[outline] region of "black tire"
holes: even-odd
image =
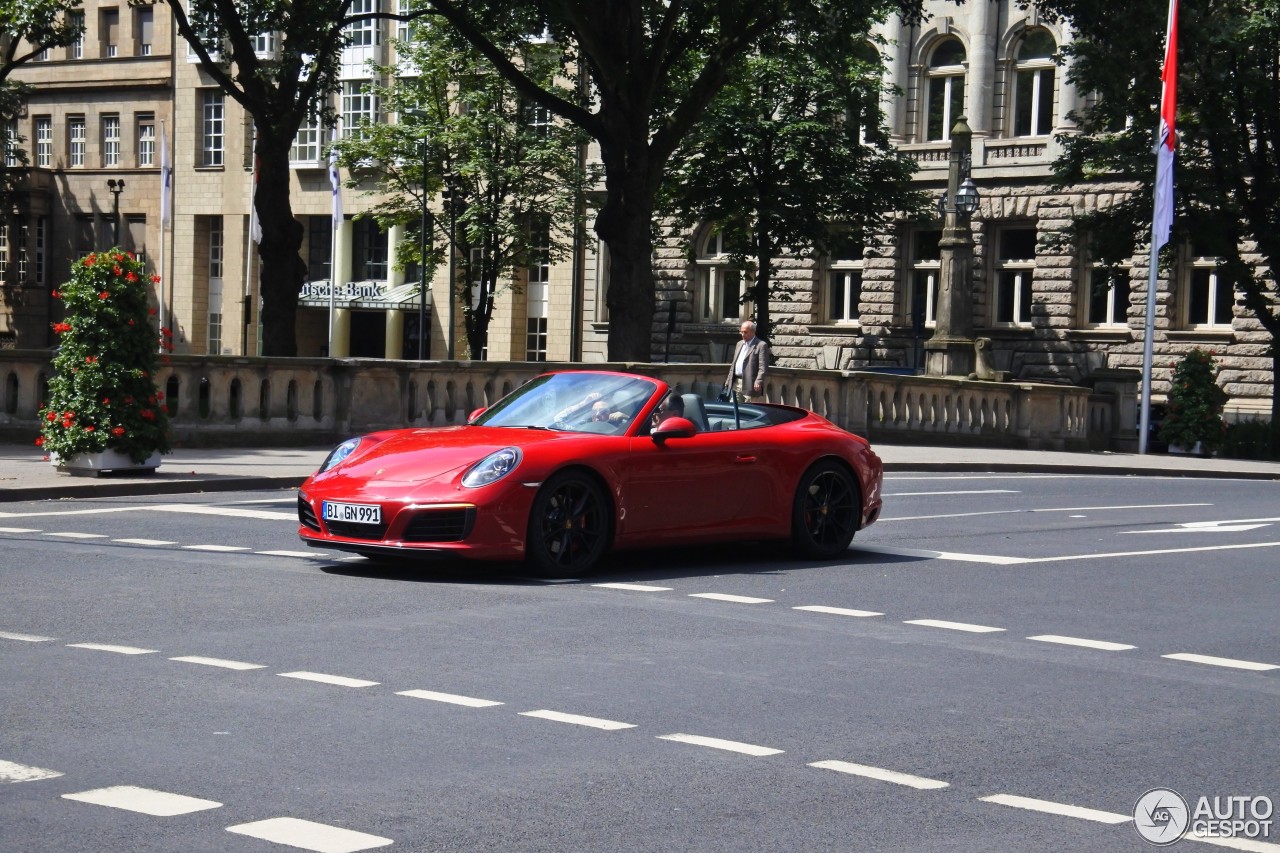
[[[792,537],[794,548],[805,558],[824,559],[835,557],[848,549],[860,522],[861,502],[858,484],[848,469],[833,461],[820,461],[805,472],[798,485],[793,504]]]
[[[576,577],[590,572],[609,548],[611,537],[611,517],[608,501],[595,480],[583,473],[565,472],[553,476],[544,483],[536,496],[531,510],[526,545],[527,556],[531,570],[542,577],[557,578]]]

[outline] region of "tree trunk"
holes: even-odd
[[[292,357],[297,355],[296,324],[298,296],[307,273],[305,263],[300,255],[305,229],[294,217],[289,194],[289,144],[269,146],[260,134],[257,145],[258,181],[254,201],[263,237],[257,248],[260,261],[261,324],[264,330],[261,353],[265,356]],[[331,274],[331,286],[336,286],[335,277]]]
[[[609,261],[607,304],[609,311],[608,360],[616,362],[648,362],[652,361],[653,324],[655,312],[656,288],[653,272],[653,247],[652,226],[654,193],[648,189],[644,163],[636,164],[633,149],[629,154],[629,168],[625,175],[618,170],[607,181],[607,198],[596,222],[595,231],[608,247]]]

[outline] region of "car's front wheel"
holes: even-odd
[[[563,472],[548,479],[539,490],[531,510],[526,548],[531,569],[542,576],[560,578],[582,575],[594,568],[609,546],[611,526],[609,506],[604,494],[594,479],[580,472]]]
[[[858,527],[861,504],[858,486],[851,472],[840,464],[829,460],[816,463],[802,476],[794,498],[792,526],[792,539],[796,550],[805,557],[819,559],[831,558],[847,550]]]

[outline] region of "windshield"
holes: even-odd
[[[618,435],[626,433],[659,387],[655,381],[647,378],[585,372],[566,372],[541,376],[518,389],[482,413],[473,423],[486,426],[540,428],[556,430]]]

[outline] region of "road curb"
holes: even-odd
[[[277,489],[296,489],[305,480],[305,476],[259,476],[192,479],[168,482],[137,482],[121,481],[0,489],[0,503],[78,498],[107,497],[137,497],[141,496]]]
[[[883,464],[886,473],[996,473],[1019,474],[1065,474],[1091,476],[1116,476],[1251,480],[1280,480],[1280,472],[1214,470],[1112,466],[1105,467],[1062,464],[989,463],[977,462],[934,463],[891,462]]]

